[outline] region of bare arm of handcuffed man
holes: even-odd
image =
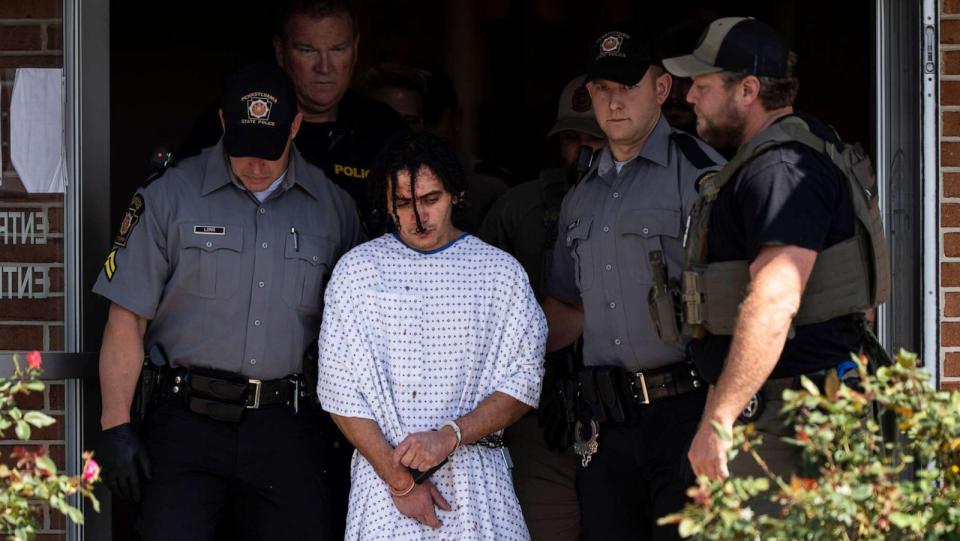
[[[710,389],[700,426],[692,442],[688,457],[695,475],[704,474],[714,479],[722,479],[729,476],[726,453],[730,444],[722,440],[711,425],[711,421],[717,422],[725,431],[731,431],[736,418],[751,398],[761,387],[776,365],[784,347],[791,323],[799,308],[802,294],[810,275],[817,255],[816,251],[795,246],[764,246],[750,266],[751,282],[737,319],[729,352],[717,384]]]
[[[532,407],[503,392],[496,391],[482,401],[473,411],[455,420],[461,431],[461,445],[470,444],[485,436],[511,425],[522,417]],[[457,446],[456,434],[451,427],[445,426],[438,430],[410,434],[393,450],[393,461],[395,465],[401,465],[426,471],[443,461]]]
[[[143,339],[148,321],[118,304],[112,303],[109,310],[108,320],[105,327],[99,359],[99,373],[102,397],[102,408],[101,425],[104,430],[129,422],[131,405],[144,358],[144,348]]]
[[[551,352],[559,350],[570,345],[581,336],[583,328],[583,305],[574,305],[568,304],[548,295],[544,298],[542,306],[548,325],[548,336],[546,344],[546,351]]]
[[[347,417],[331,414],[332,419],[349,441],[367,460],[382,479],[395,490],[403,491],[413,483],[413,478],[408,469],[393,461],[393,449],[389,444],[375,421],[356,417]],[[403,496],[393,496],[393,501],[401,514],[434,528],[438,528],[442,525],[436,514],[434,504],[447,511],[452,509],[431,481],[427,480],[413,489],[410,493]]]

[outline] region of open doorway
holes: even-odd
[[[375,64],[390,61],[447,73],[458,92],[464,115],[461,144],[473,153],[513,172],[520,179],[531,179],[549,158],[543,136],[554,121],[557,97],[565,82],[586,68],[586,43],[608,28],[627,21],[656,33],[683,23],[704,25],[717,16],[753,15],[779,28],[799,57],[798,74],[802,82],[797,107],[834,125],[846,140],[863,142],[869,149],[875,139],[875,10],[871,1],[840,2],[787,0],[774,3],[750,0],[738,2],[680,0],[655,6],[622,0],[594,3],[579,1],[470,0],[459,2],[436,0],[367,0],[358,2],[361,36],[358,75]],[[272,61],[271,39],[274,6],[248,0],[209,2],[166,0],[147,16],[135,3],[114,1],[110,5],[111,67],[110,214],[111,230],[116,230],[132,193],[150,173],[149,157],[158,144],[177,150],[199,117],[217,101],[223,76],[245,62]],[[130,516],[116,515],[114,539],[135,539]],[[688,46],[693,47],[697,31]]]

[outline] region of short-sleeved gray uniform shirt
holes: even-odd
[[[325,285],[338,258],[364,238],[353,201],[316,167],[306,163],[294,146],[284,181],[261,203],[234,177],[221,143],[168,169],[164,175],[137,192],[93,291],[151,321],[145,335],[145,346],[162,345],[172,366],[202,366],[238,373],[251,378],[274,379],[301,372],[303,354],[319,335]]]
[[[725,160],[706,144],[670,127],[662,116],[638,156],[624,165],[618,174],[609,148],[603,149],[591,170],[565,197],[561,210],[553,264],[547,286],[547,294],[565,303],[584,306],[584,364],[588,366],[620,366],[632,371],[652,369],[684,360],[684,344],[668,344],[658,339],[649,311],[647,299],[652,283],[649,252],[662,250],[670,279],[681,275],[683,257],[682,238],[687,216],[697,198],[696,181],[705,174],[718,169]],[[695,165],[682,150],[678,137],[688,137],[708,158]]]

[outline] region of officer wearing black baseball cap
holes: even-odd
[[[679,539],[677,527],[657,525],[657,519],[682,509],[694,476],[682,458],[698,425],[707,391],[687,359],[674,316],[670,285],[679,279],[682,266],[682,229],[697,196],[696,180],[717,170],[724,160],[703,142],[670,126],[660,109],[670,93],[672,78],[660,67],[655,43],[644,33],[621,27],[600,35],[592,44],[586,84],[596,119],[609,144],[594,156],[590,169],[564,196],[543,307],[551,330],[547,348],[554,351],[575,341],[583,330],[583,366],[578,375],[578,402],[566,409],[577,413],[574,450],[579,456],[576,481],[581,513],[582,540],[665,540]],[[650,315],[653,310],[670,316],[658,326]]]
[[[782,440],[793,435],[779,417],[782,390],[793,387],[802,375],[839,378],[852,353],[875,344],[862,316],[885,297],[889,284],[889,271],[877,204],[871,182],[869,161],[839,139],[837,133],[812,116],[795,113],[793,106],[799,83],[792,73],[791,55],[776,30],[755,18],[727,17],[712,22],[693,53],[663,60],[664,66],[675,75],[694,78],[686,99],[695,106],[698,135],[717,148],[736,149],[736,153],[717,176],[704,180],[700,192],[704,198],[693,214],[687,235],[689,251],[684,275],[685,323],[694,338],[690,347],[694,361],[712,390],[688,455],[694,472],[718,479],[733,475],[765,475],[749,456],[742,454],[731,464],[726,463],[729,443],[721,438],[714,424],[729,432],[738,418],[752,423],[764,437],[760,452],[772,472],[788,478],[801,463],[800,449]],[[696,291],[705,275],[715,286]],[[759,512],[775,512],[771,506],[751,506]],[[843,277],[840,281],[824,283],[823,277]]]
[[[220,517],[228,516],[245,539],[333,539],[324,461],[324,442],[315,413],[306,404],[315,391],[301,378],[304,352],[317,341],[325,286],[338,257],[364,239],[353,200],[318,168],[307,163],[293,144],[301,119],[291,81],[279,67],[266,65],[246,66],[228,79],[219,114],[226,133],[218,144],[180,162],[135,194],[93,291],[112,302],[100,356],[103,432],[97,454],[104,466],[105,481],[115,497],[141,502],[141,533],[143,540],[212,539]],[[144,400],[154,403],[139,433],[131,424],[131,402],[146,350],[153,364],[162,364],[159,393]]]
[[[599,37],[591,49],[591,54],[586,81],[608,80],[630,86],[636,85],[646,74],[649,67],[657,62],[653,43],[638,36],[636,37],[623,31],[615,30],[606,33]]]
[[[233,74],[227,82],[221,105],[221,119],[224,126],[223,146],[228,155],[236,157],[253,157],[271,161],[279,160],[287,146],[293,124],[299,128],[302,116],[298,112],[296,95],[292,82],[278,66],[264,64],[256,64],[248,66]]]

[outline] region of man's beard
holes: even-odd
[[[706,118],[698,114],[697,134],[708,144],[725,156],[732,156],[741,144],[745,126],[745,118],[738,115],[732,107],[728,107],[714,120]]]

